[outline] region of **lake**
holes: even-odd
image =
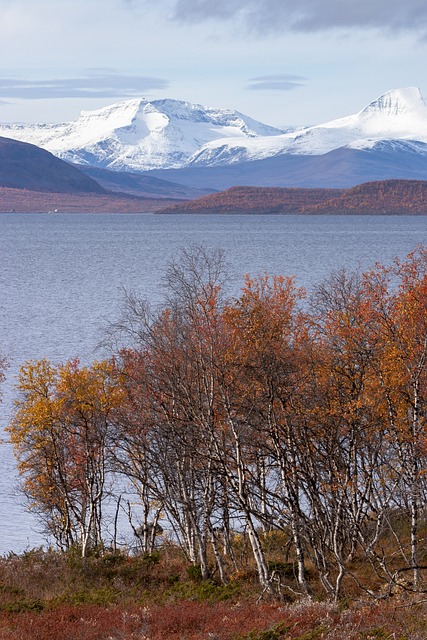
[[[58,363],[77,355],[84,363],[102,355],[95,351],[107,322],[118,317],[124,289],[136,291],[156,304],[162,301],[161,280],[169,261],[182,249],[196,243],[223,249],[233,277],[229,292],[237,295],[244,273],[295,275],[296,283],[309,289],[331,272],[341,267],[365,269],[377,261],[388,263],[396,256],[403,257],[418,244],[427,244],[427,217],[375,216],[218,216],[111,214],[0,214],[0,354],[6,355],[11,362],[6,381],[2,386],[3,403],[0,407],[0,425],[2,430],[9,420],[13,401],[13,377],[25,360],[46,357]],[[45,542],[32,515],[28,514],[16,489],[17,476],[11,447],[3,437],[0,447],[0,554],[11,550],[18,552]]]

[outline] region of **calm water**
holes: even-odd
[[[232,292],[237,293],[243,273],[296,275],[296,282],[309,288],[338,267],[365,268],[377,261],[388,262],[397,256],[402,257],[418,244],[427,244],[427,217],[299,216],[197,216],[30,214],[0,214],[0,353],[7,355],[12,362],[3,390],[3,403],[0,408],[0,426],[4,427],[10,415],[13,397],[13,377],[21,364],[28,359],[44,357],[60,362],[76,355],[86,362],[99,355],[94,353],[107,320],[118,316],[123,288],[135,290],[155,302],[161,301],[161,277],[169,260],[182,248],[194,243],[225,250],[233,277]],[[16,473],[10,445],[3,441],[0,445],[0,552],[17,551],[43,543],[44,539],[37,531],[37,523],[26,511],[15,491]]]

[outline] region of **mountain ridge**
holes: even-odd
[[[140,172],[157,169],[174,169],[196,166],[223,166],[287,155],[317,156],[341,148],[371,149],[380,141],[396,140],[427,145],[427,107],[417,86],[388,91],[355,114],[307,127],[302,127],[286,131],[267,125],[237,111],[204,106],[180,100],[166,99],[148,101],[141,98],[124,101],[93,111],[82,111],[79,117],[72,122],[56,124],[0,125],[0,135],[6,136],[35,144],[70,162],[115,170]]]
[[[317,125],[285,131],[271,127],[233,110],[208,107],[183,101],[168,99],[148,101],[139,98],[118,103],[93,111],[82,111],[78,119],[70,123],[31,125],[0,125],[0,135],[38,145],[71,163],[106,188],[135,195],[186,198],[198,197],[205,191],[222,190],[235,185],[318,188],[347,188],[363,182],[388,179],[427,179],[427,109],[419,89],[414,86],[386,92],[357,113]],[[153,179],[166,180],[170,185],[154,184]]]

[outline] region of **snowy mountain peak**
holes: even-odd
[[[159,168],[170,168],[181,167],[203,144],[220,139],[234,137],[243,138],[274,137],[283,132],[232,110],[213,108],[178,100],[169,99],[148,101],[141,98],[121,102],[93,111],[83,111],[75,121],[58,125],[0,125],[0,135],[35,144],[50,151],[61,158],[72,162],[119,170],[138,171]]]
[[[427,135],[427,109],[420,91],[416,86],[402,89],[398,89],[387,92],[369,105],[354,117],[354,126],[362,132],[362,138],[366,136],[377,139],[388,139],[392,138],[399,139],[425,139]]]
[[[214,108],[179,100],[165,99],[149,101],[142,99],[134,99],[114,104],[94,111],[82,111],[76,122],[70,124],[82,129],[99,130],[104,129],[109,132],[128,127],[138,122],[144,122],[149,130],[163,130],[166,126],[173,127],[206,124],[215,127],[225,127],[234,129],[228,133],[235,135],[262,136],[272,136],[280,134],[281,130],[262,123],[231,109],[222,109]],[[227,131],[220,130],[228,137]]]
[[[419,89],[414,87],[388,91],[358,113],[317,125],[282,134],[273,138],[215,140],[204,145],[190,159],[189,164],[201,166],[206,165],[221,165],[261,159],[278,155],[321,155],[342,147],[347,147],[360,149],[371,148],[380,140],[394,140],[427,142],[427,107],[424,102]]]
[[[108,119],[112,117],[127,117],[131,114],[137,113],[143,106],[147,104],[147,101],[143,99],[133,99],[106,106],[96,110],[87,111],[85,110],[81,111],[79,118],[91,118]]]
[[[146,100],[138,99],[118,103],[93,111],[82,111],[76,121],[68,124],[69,129],[79,133],[84,138],[92,139],[103,135],[107,135],[112,131],[131,125],[147,104]]]
[[[421,113],[426,115],[427,109],[420,91],[419,87],[407,87],[407,88],[391,90],[384,94],[374,101],[361,111],[359,115],[361,116],[379,112],[387,116],[397,117],[402,115],[411,114],[417,114]]]

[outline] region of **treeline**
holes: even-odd
[[[351,214],[416,215],[427,215],[427,181],[415,180],[404,180],[394,179],[361,184],[346,190],[341,194],[325,203],[319,203],[309,208],[309,213]]]
[[[166,272],[167,297],[162,309],[153,313],[145,301],[128,294],[124,316],[109,330],[109,343],[116,346],[110,359],[83,368],[76,360],[60,366],[45,361],[29,362],[21,369],[16,413],[9,430],[18,460],[23,489],[31,504],[61,548],[79,547],[83,555],[112,541],[104,539],[104,500],[122,490],[125,478],[138,497],[138,530],[144,552],[151,553],[161,523],[206,580],[215,573],[225,583],[242,566],[233,539],[242,535],[249,545],[263,592],[274,593],[280,586],[280,570],[268,560],[268,536],[283,535],[283,562],[293,566],[296,592],[310,596],[312,580],[319,581],[328,595],[338,598],[344,585],[352,580],[358,589],[371,589],[371,585],[405,585],[414,590],[423,588],[426,525],[427,277],[427,249],[421,248],[389,266],[377,265],[365,274],[338,272],[319,285],[309,299],[291,278],[262,276],[246,279],[238,299],[226,299],[224,291],[225,275],[222,255],[198,246],[182,253]],[[370,575],[368,588],[361,563]]]
[[[268,187],[236,186],[221,192],[207,195],[197,199],[186,202],[176,204],[158,212],[161,213],[195,213],[222,214],[245,213],[273,213],[288,214],[303,212],[306,207],[319,205],[341,195],[344,191],[340,189],[314,188],[290,188]]]
[[[234,187],[219,193],[209,195],[186,203],[178,204],[160,211],[160,213],[200,213],[219,214],[244,213],[261,214],[265,213],[276,214],[350,214],[423,215],[427,214],[427,181],[393,179],[365,183],[349,189],[255,187]]]

